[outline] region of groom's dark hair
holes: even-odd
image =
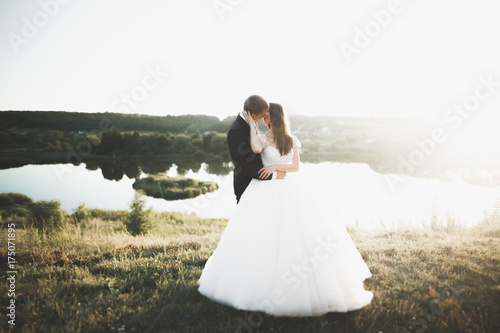
[[[269,109],[269,104],[260,96],[256,95],[252,95],[245,100],[244,106],[244,110],[250,112],[250,114],[256,115],[260,115],[265,112]]]

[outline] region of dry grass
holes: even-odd
[[[313,318],[277,318],[257,313],[238,311],[212,302],[197,293],[197,282],[206,261],[215,248],[227,221],[219,219],[202,219],[194,216],[175,213],[156,213],[151,217],[156,227],[149,235],[133,237],[126,233],[121,222],[92,219],[69,227],[64,231],[51,236],[39,236],[32,228],[18,228],[16,237],[18,266],[16,314],[16,331],[25,332],[299,332],[500,332],[500,259],[499,248],[500,222],[490,222],[471,229],[460,228],[402,228],[396,231],[382,231],[348,230],[374,275],[365,282],[366,289],[374,291],[375,296],[371,304],[360,310],[347,313],[333,313]],[[7,304],[6,283],[1,286],[1,304]],[[9,330],[4,310],[0,314],[3,332]],[[0,255],[6,263],[6,249],[1,249]],[[7,230],[1,230],[3,238]]]

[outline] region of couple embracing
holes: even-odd
[[[199,292],[212,300],[241,310],[260,311],[276,316],[316,316],[331,312],[345,312],[361,308],[371,302],[373,294],[364,290],[363,281],[372,275],[343,225],[329,216],[326,208],[319,205],[306,185],[298,176],[300,161],[299,149],[301,145],[299,140],[289,132],[281,104],[267,103],[261,96],[253,95],[245,101],[243,110],[236,118],[229,130],[227,140],[234,167],[234,190],[238,204],[230,218],[216,249],[206,263],[199,281]],[[260,135],[257,123],[261,118],[270,130]]]

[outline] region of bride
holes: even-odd
[[[343,225],[327,215],[327,207],[319,206],[297,173],[300,165],[299,148],[301,144],[297,138],[288,132],[282,106],[271,102],[263,120],[270,129],[264,136],[251,129],[251,148],[256,153],[261,153],[263,167],[259,173],[262,179],[278,171],[286,172],[285,179],[260,180],[252,179],[242,196],[224,231],[216,250],[207,261],[199,281],[199,292],[212,300],[241,310],[260,311],[276,316],[318,316],[330,312],[345,312],[361,308],[371,302],[374,293],[364,290],[363,281],[372,275]],[[252,129],[257,129],[251,116],[245,112],[245,118]]]

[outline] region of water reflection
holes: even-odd
[[[463,170],[448,173],[449,181],[397,175],[402,181],[392,188],[387,175],[375,172],[367,164],[357,163],[340,163],[325,162],[316,164],[302,163],[300,175],[316,196],[319,203],[328,210],[332,217],[332,221],[339,221],[344,224],[365,227],[396,226],[401,224],[412,225],[430,224],[434,220],[443,225],[452,220],[467,225],[472,225],[482,220],[485,210],[490,210],[496,199],[500,198],[500,187],[483,187],[466,183],[465,179],[475,172]],[[233,190],[231,168],[229,164],[181,163],[144,161],[140,163],[101,163],[74,165],[68,164],[46,165],[30,165],[0,171],[0,191],[5,192],[18,192],[30,196],[34,201],[57,199],[61,201],[62,208],[69,212],[77,208],[79,204],[84,203],[89,207],[108,209],[128,209],[134,194],[132,185],[137,177],[143,177],[150,173],[165,172],[170,176],[183,175],[195,179],[216,182],[220,190],[191,199],[170,202],[160,199],[146,197],[146,205],[158,211],[180,211],[189,213],[193,212],[204,217],[229,217],[236,206]],[[268,204],[272,204],[272,199],[266,198],[263,192],[263,200]]]
[[[176,170],[176,174],[183,176],[191,172],[196,173],[200,172],[204,164],[206,167],[206,172],[218,176],[224,176],[229,174],[232,170],[232,166],[229,161],[219,160],[212,160],[205,162],[187,159],[172,161],[166,160],[132,161],[110,161],[86,162],[86,169],[91,170],[96,170],[101,169],[104,179],[119,181],[125,176],[131,179],[139,178],[143,172],[146,175],[168,172],[175,164]]]

